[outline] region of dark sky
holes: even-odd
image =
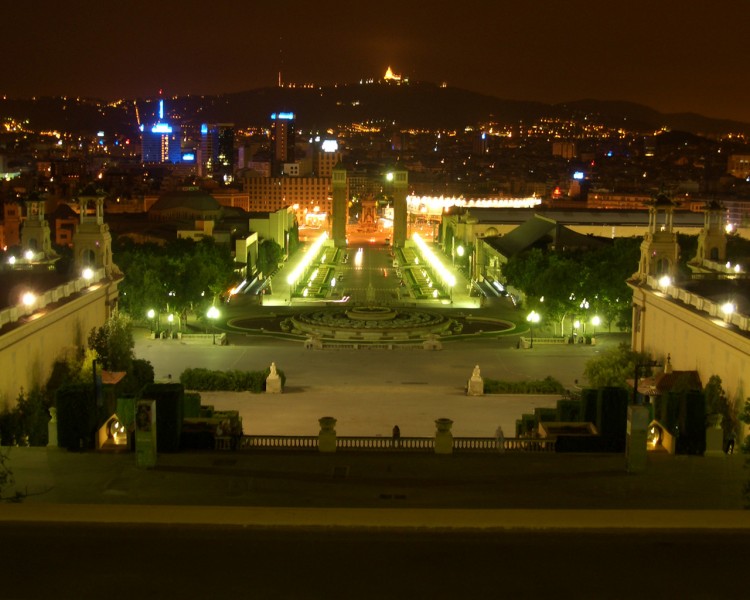
[[[750,122],[750,2],[746,0],[454,0],[382,0],[370,3],[359,0],[179,0],[21,0],[3,5],[0,59],[3,63],[0,92],[11,96],[80,95],[106,98],[152,96],[161,88],[167,94],[231,92],[276,84],[279,68],[285,81],[326,84],[381,77],[388,65],[414,80],[442,82],[504,98],[556,102],[586,98],[636,101],[665,112],[687,111]]]

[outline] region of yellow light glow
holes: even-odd
[[[323,232],[313,243],[309,248],[296,268],[291,272],[287,278],[287,282],[291,285],[295,283],[317,255],[328,236],[327,232]]]
[[[417,245],[421,253],[433,270],[437,272],[444,284],[450,287],[455,286],[456,281],[455,277],[437,258],[418,233],[413,233],[412,238]]]
[[[23,294],[21,299],[23,304],[28,307],[28,306],[32,306],[36,301],[36,295],[31,292],[27,292]]]

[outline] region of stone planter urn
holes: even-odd
[[[336,451],[337,434],[335,428],[337,421],[334,417],[327,416],[319,419],[320,430],[318,444],[320,452],[332,453]]]
[[[719,413],[711,413],[706,416],[707,426],[713,428],[717,429],[721,429],[723,420],[723,415]]]
[[[434,450],[436,454],[452,454],[453,448],[453,437],[451,431],[453,420],[446,418],[440,418],[435,421],[436,429]]]

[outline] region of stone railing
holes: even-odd
[[[320,346],[321,349],[334,349],[357,350],[361,349],[380,350],[409,349],[424,349],[424,341],[415,342],[393,343],[381,343],[355,342],[343,342],[323,340]]]
[[[423,451],[434,451],[434,438],[404,437],[397,440],[387,437],[353,437],[337,437],[337,450],[362,450],[366,451],[375,450]]]
[[[521,336],[520,343],[522,348],[530,348],[533,340],[533,345],[556,345],[554,344],[563,345],[569,343],[569,337],[540,337],[534,336],[533,339],[529,337]]]
[[[722,310],[723,303],[716,302],[696,294],[674,285],[661,286],[658,279],[654,277],[647,277],[648,286],[654,290],[658,290],[662,292],[667,296],[706,313],[710,316],[731,325],[735,326],[742,331],[750,331],[750,315],[734,312],[728,315]]]
[[[64,284],[51,289],[38,296],[29,306],[21,304],[4,309],[0,313],[0,328],[8,324],[16,322],[24,317],[32,314],[38,310],[42,309],[51,304],[59,302],[64,299],[95,285],[107,276],[104,267],[94,271],[91,279],[87,279],[83,277],[72,280]]]
[[[506,452],[555,452],[555,441],[551,439],[509,438],[503,439],[503,450]],[[454,438],[453,443],[453,451],[498,452],[498,441],[494,438]]]
[[[433,452],[435,448],[435,439],[431,437],[405,437],[395,440],[389,437],[349,436],[338,436],[336,440],[336,451],[349,451],[380,452],[384,451]],[[239,446],[240,450],[291,450],[318,451],[318,436],[291,436],[253,435],[242,437]],[[555,451],[555,443],[553,439],[505,438],[503,444],[504,452],[525,452],[542,453]],[[454,452],[498,452],[497,442],[496,438],[466,437],[453,437],[453,448]]]
[[[255,450],[255,449],[264,450],[272,449],[275,450],[318,450],[318,436],[288,436],[266,435],[255,435],[253,436],[242,436],[240,445],[240,449]]]

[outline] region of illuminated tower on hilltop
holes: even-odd
[[[158,117],[156,122],[148,126],[141,123],[140,128],[142,139],[142,163],[181,163],[181,150],[180,127],[169,123],[164,118],[164,99],[159,99]]]

